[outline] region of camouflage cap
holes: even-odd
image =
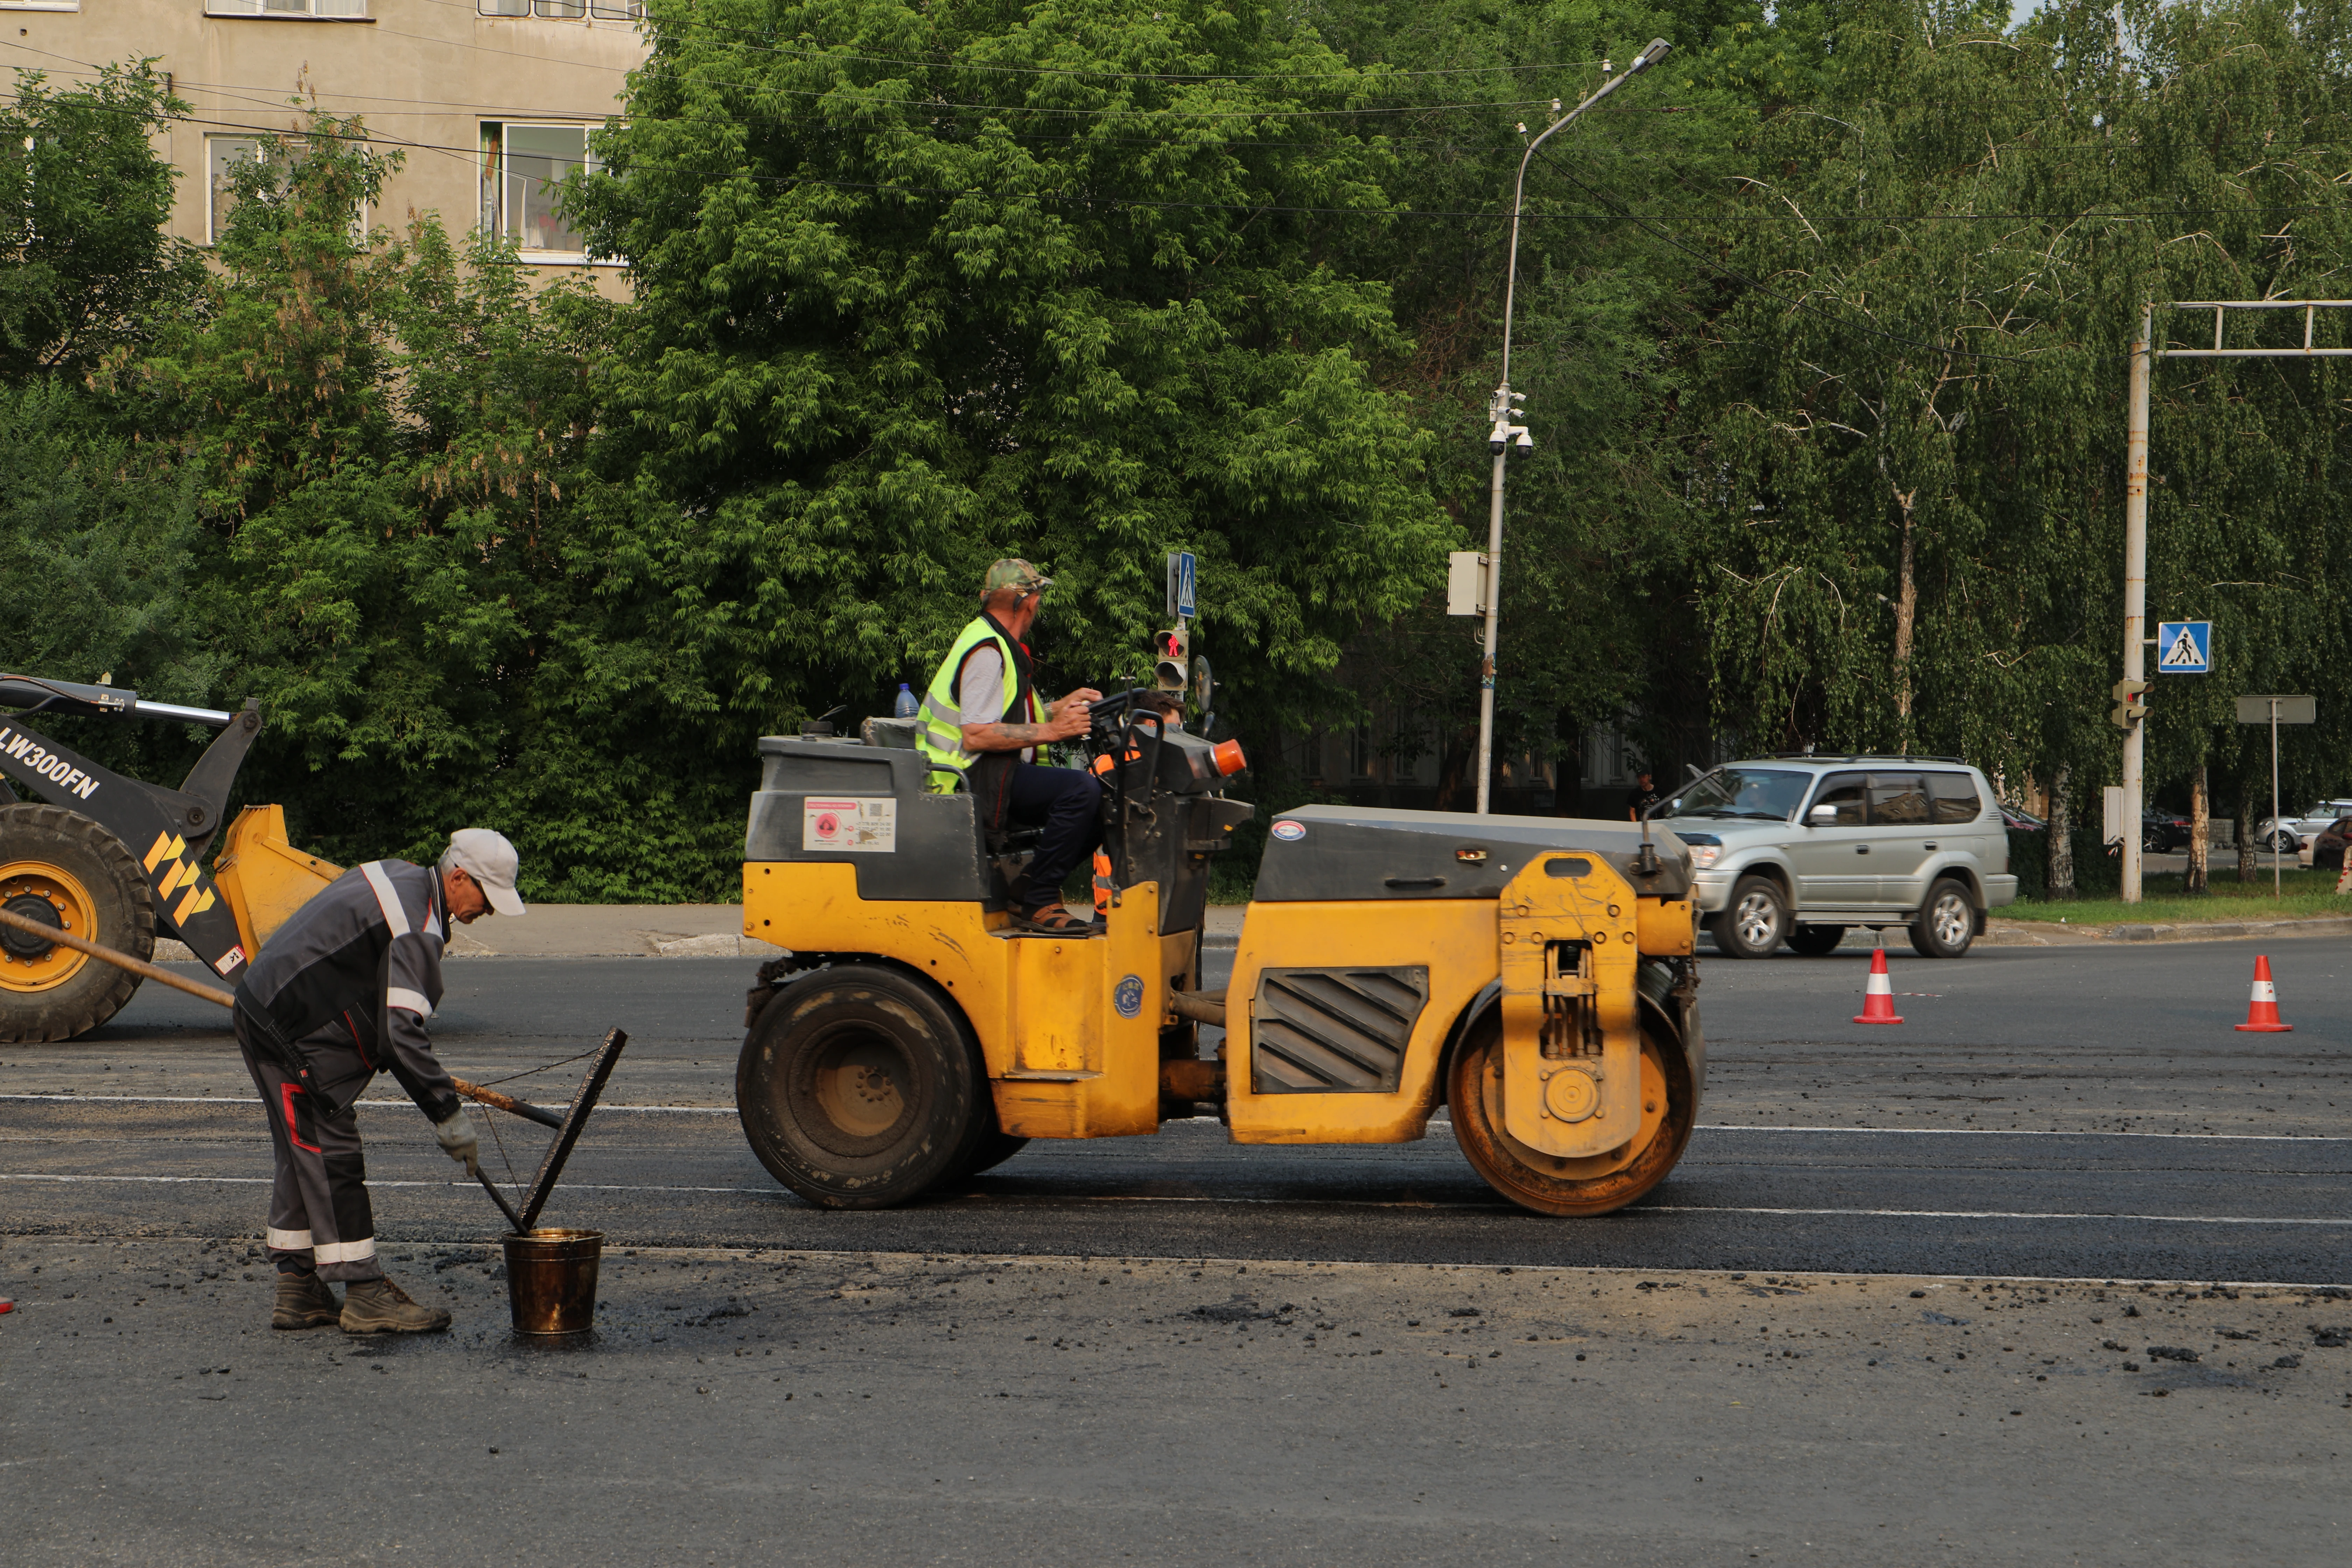
[[[994,562],[987,572],[982,592],[986,596],[1003,587],[1013,587],[1027,592],[1040,591],[1052,585],[1053,579],[1045,575],[1029,562],[1015,557]]]

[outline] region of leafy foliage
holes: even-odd
[[[599,138],[610,174],[574,193],[591,245],[630,258],[637,290],[605,388],[616,437],[599,455],[608,489],[597,506],[616,582],[647,597],[645,628],[671,700],[740,737],[841,701],[869,708],[900,679],[921,683],[965,619],[987,562],[1018,553],[1055,574],[1042,656],[1064,685],[1133,674],[1161,606],[1160,552],[1196,550],[1209,593],[1201,624],[1245,723],[1296,710],[1367,614],[1396,614],[1435,585],[1448,534],[1419,476],[1425,438],[1370,375],[1371,357],[1403,351],[1384,286],[1342,264],[1350,227],[1383,212],[1390,154],[1343,118],[1375,85],[1273,5],[1180,5],[1149,16],[1107,0],[924,7],[887,0],[656,4],[648,10],[652,58],[633,79],[629,120]]]
[[[172,97],[152,61],[104,66],[88,86],[54,90],[39,72],[20,72],[14,100],[0,105],[0,211],[13,216],[0,226],[0,380],[16,381],[47,373],[79,375],[111,353],[132,350],[148,340],[155,324],[193,300],[204,271],[192,248],[164,232],[173,198],[173,171],[150,145],[187,106]]]

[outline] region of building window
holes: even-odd
[[[630,21],[641,19],[644,14],[643,0],[476,0],[479,15],[506,17],[537,17],[555,19],[576,19],[587,16],[599,19]]]
[[[216,246],[237,201],[232,172],[236,163],[250,162],[258,156],[259,143],[256,139],[245,137],[210,136],[205,139],[207,159],[205,244]]]
[[[559,211],[562,182],[577,171],[595,172],[601,165],[588,148],[589,126],[583,124],[536,124],[485,123],[483,130],[483,226],[499,237],[515,241],[524,252],[558,254],[585,258],[583,242]]]
[[[205,0],[206,14],[221,16],[312,16],[325,18],[365,18],[369,16],[367,0]]]
[[[261,157],[261,142],[255,137],[209,136],[205,137],[205,245],[218,246],[240,198],[236,189],[236,166]],[[370,205],[362,200],[353,211],[350,239],[353,248],[363,250],[369,247]],[[282,174],[273,184],[282,190]]]

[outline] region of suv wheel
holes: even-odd
[[[2291,834],[2282,830],[2273,834],[2266,847],[2273,852],[2282,854],[2297,851],[2300,847],[2299,841]]]
[[[1941,879],[1932,884],[1926,900],[1908,930],[1912,945],[1919,955],[1929,958],[1958,958],[1969,950],[1975,932],[1975,910],[1965,888],[1956,880]]]
[[[1836,949],[1844,938],[1848,928],[1842,925],[1800,923],[1795,924],[1788,939],[1790,947],[1801,955],[1811,957],[1824,956]]]
[[[1735,884],[1727,908],[1715,918],[1711,929],[1718,947],[1728,958],[1760,959],[1773,955],[1789,933],[1790,924],[1785,897],[1776,882],[1763,876],[1744,877]]]

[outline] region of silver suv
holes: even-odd
[[[1848,928],[1907,926],[1913,948],[1927,958],[1959,957],[1982,929],[1986,911],[2015,900],[2003,819],[1984,775],[1955,759],[1925,757],[1808,756],[1730,763],[1699,777],[1653,809],[1652,817],[1690,847],[1695,872],[1693,896],[1720,952],[1735,958],[1768,958],[1785,942],[1801,954],[1821,956],[1837,947]]]

